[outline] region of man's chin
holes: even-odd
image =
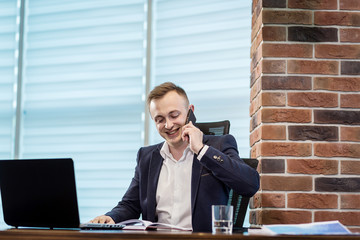
[[[172,146],[174,146],[181,145],[183,142],[181,136],[172,137],[168,137],[168,135],[165,139],[168,144]]]

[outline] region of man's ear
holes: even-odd
[[[189,106],[189,110],[190,108],[193,112],[194,110],[194,106],[195,105],[191,104]]]

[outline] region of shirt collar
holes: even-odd
[[[170,152],[168,143],[165,141],[161,149],[160,150],[160,154],[166,161],[166,159],[170,159],[176,162],[179,162],[175,160]],[[193,152],[190,149],[189,143],[183,153],[182,157],[178,160],[181,161],[186,160],[187,153],[188,154]]]

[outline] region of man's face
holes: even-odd
[[[151,101],[149,108],[151,116],[155,123],[157,129],[159,133],[167,142],[170,146],[175,148],[183,145],[184,143],[181,136],[182,132],[182,127],[185,123],[188,109],[188,104],[185,98],[181,96],[175,91],[171,91],[166,94],[162,98]]]

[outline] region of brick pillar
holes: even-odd
[[[332,220],[338,220],[349,227],[352,231],[360,231],[360,62],[360,0],[253,0],[251,63],[251,100],[250,113],[251,117],[250,132],[251,156],[260,160],[261,188],[252,200],[250,219],[251,224],[305,223]]]

